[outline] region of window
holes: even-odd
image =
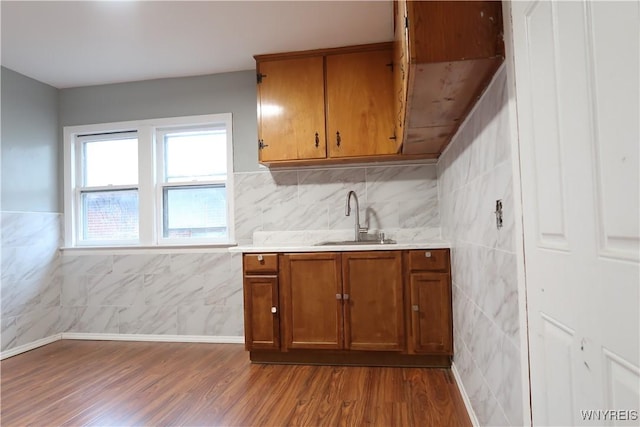
[[[82,166],[77,193],[79,200],[78,215],[80,219],[79,236],[81,241],[90,242],[97,244],[108,241],[126,242],[137,241],[139,236],[138,199],[138,141],[136,132],[116,132],[109,134],[97,134],[78,136],[77,141],[78,158]]]
[[[65,237],[67,246],[104,246],[233,243],[231,114],[214,115],[70,127],[65,128],[65,212],[72,213],[65,216]]]
[[[157,134],[159,159],[158,163],[162,165],[158,179],[161,192],[158,198],[161,202],[162,221],[160,233],[161,239],[180,239],[196,237],[224,239],[227,233],[227,193],[226,189],[227,173],[226,144],[226,129],[213,127],[194,130],[160,130]]]

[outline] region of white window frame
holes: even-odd
[[[187,132],[193,130],[203,131],[210,130],[218,130],[226,126],[219,124],[208,126],[200,126],[194,127],[190,126],[157,128],[155,133],[156,145],[156,204],[157,220],[156,229],[156,233],[159,244],[188,244],[195,241],[201,240],[203,238],[176,238],[164,237],[164,197],[163,193],[165,188],[174,187],[180,188],[189,187],[197,187],[224,184],[226,189],[228,200],[229,194],[227,185],[228,179],[228,172],[227,179],[221,180],[209,180],[172,182],[170,183],[165,181],[164,172],[165,155],[164,150],[164,137],[168,134],[179,132]]]
[[[133,137],[139,138],[135,130],[130,131],[123,131],[103,133],[97,133],[76,135],[74,148],[76,163],[74,171],[76,186],[73,192],[73,210],[76,214],[78,218],[77,223],[77,233],[83,233],[83,211],[82,194],[93,191],[100,192],[126,190],[135,190],[140,197],[139,183],[120,185],[94,186],[87,186],[83,185],[85,171],[83,170],[84,162],[84,154],[83,149],[85,143],[93,141],[102,141],[115,140]],[[137,239],[129,239],[125,240],[91,240],[91,244],[97,246],[110,246],[117,245],[122,246],[135,244],[139,243]],[[140,171],[138,171],[138,181],[140,176]]]
[[[155,247],[178,246],[230,246],[235,244],[234,225],[234,210],[232,113],[204,115],[132,121],[64,127],[64,172],[65,246],[69,248],[76,247]],[[158,145],[162,141],[156,141],[158,131],[179,130],[189,128],[210,127],[226,128],[227,146],[227,177],[226,182],[227,204],[227,239],[201,238],[177,239],[162,237],[162,182],[160,178],[162,162],[157,156],[161,154]],[[85,241],[81,239],[80,195],[82,157],[81,148],[82,140],[79,136],[112,132],[137,132],[138,142],[138,171],[139,239],[135,241]],[[195,185],[205,185],[209,181],[197,181]],[[117,186],[107,188],[115,191]]]

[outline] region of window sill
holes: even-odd
[[[213,243],[211,244],[200,244],[186,245],[186,244],[143,246],[129,246],[125,245],[119,246],[87,246],[65,247],[60,247],[60,251],[64,254],[67,253],[76,255],[101,254],[129,254],[152,253],[158,254],[169,253],[199,253],[228,251],[228,248],[237,246],[237,243]]]

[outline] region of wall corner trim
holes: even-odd
[[[0,353],[0,361],[10,357],[26,352],[62,339],[61,336],[63,334],[56,334],[16,347],[15,347]]]
[[[61,339],[78,340],[125,341],[168,342],[203,343],[244,344],[244,336],[219,336],[197,335],[170,335],[148,334],[119,334],[97,333],[82,333],[66,332],[61,334]]]
[[[0,360],[8,358],[37,348],[60,340],[88,340],[111,341],[136,341],[159,342],[209,343],[228,344],[244,344],[244,336],[222,336],[188,335],[167,335],[145,334],[117,334],[95,333],[82,333],[64,332],[66,333],[57,334],[20,346],[16,347],[0,353]]]
[[[455,379],[462,397],[469,416],[472,424],[475,427],[479,427],[480,424],[476,415],[474,411],[469,397],[465,389],[456,365],[455,362],[452,362],[451,370]]]

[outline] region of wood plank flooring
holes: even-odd
[[[109,425],[262,426],[471,426],[451,372],[444,369],[314,366],[292,365],[251,365],[242,345],[97,341],[66,341],[56,342],[0,362],[0,423],[4,426],[27,425]]]

